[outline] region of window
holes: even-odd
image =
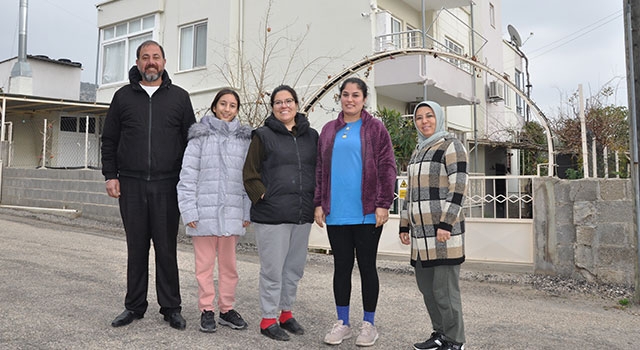
[[[129,68],[135,63],[137,47],[143,42],[153,38],[153,30],[155,26],[155,15],[151,15],[145,17],[134,19],[126,22],[103,28],[100,30],[101,38],[101,84],[107,84],[127,81]]]
[[[495,9],[493,4],[491,2],[489,5],[489,11],[490,23],[493,28],[495,28]]]
[[[458,44],[452,40],[448,38],[445,38],[445,45],[448,51],[455,54],[462,55],[463,51],[462,47]],[[448,61],[458,67],[462,66],[461,65],[461,61],[457,59],[451,58],[447,58],[447,62]]]
[[[447,51],[464,57],[464,50],[462,46],[446,36],[444,40]],[[455,58],[443,58],[452,64],[468,73],[472,72],[471,66],[470,64]]]
[[[504,91],[503,95],[504,97],[504,105],[508,107],[512,106],[511,105],[511,97],[509,89],[510,88],[506,85],[508,84],[503,84]]]
[[[402,32],[401,27],[401,21],[393,17],[390,17],[391,22],[390,24],[391,34],[398,33]],[[392,35],[392,42],[395,48],[397,49],[401,48],[401,34],[394,34],[396,35]]]
[[[74,117],[64,116],[60,118],[60,131],[68,132],[87,133],[87,117]],[[88,117],[88,133],[93,134],[96,132],[96,121],[95,117]]]
[[[409,25],[407,25],[407,33],[408,31],[407,38],[408,43],[407,47],[410,48],[417,48],[421,47],[421,44],[422,40],[420,31],[419,31],[415,28]]]
[[[202,22],[182,27],[180,29],[180,59],[179,68],[181,71],[206,66],[206,60],[207,28],[207,22]]]
[[[523,72],[520,71],[516,69],[514,79],[515,77],[515,84],[517,88],[521,91],[525,91],[523,90],[524,84],[524,77]],[[524,101],[522,97],[520,95],[516,94],[516,110],[519,115],[524,116]]]

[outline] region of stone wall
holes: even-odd
[[[633,186],[629,179],[597,179],[563,180],[555,178],[542,178],[534,180],[534,268],[536,273],[567,276],[575,279],[633,286],[635,270],[637,262],[637,236],[634,223],[635,216]]]

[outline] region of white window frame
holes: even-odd
[[[515,71],[514,78],[516,87],[522,92],[524,87],[524,73],[520,71],[516,68]],[[525,112],[524,104],[525,106],[524,99],[518,94],[516,94],[516,109],[517,113],[521,116],[524,116]]]
[[[408,24],[406,25],[407,35],[407,48],[417,48],[421,47],[422,38],[419,37],[419,33],[414,30],[418,30],[412,26]]]
[[[444,39],[446,48],[450,53],[458,54],[459,55],[463,55],[464,50],[462,46],[458,43],[452,39],[448,37],[444,37],[446,38]],[[462,63],[460,60],[453,58],[446,58],[447,61],[456,66],[460,68],[461,68]]]
[[[128,71],[135,63],[137,47],[144,41],[153,39],[155,35],[155,29],[157,26],[157,16],[154,14],[132,19],[125,22],[117,23],[100,29],[99,78],[99,84],[103,85],[116,84],[128,81]]]
[[[390,30],[390,34],[395,34],[396,35],[392,35],[392,42],[396,49],[400,49],[402,47],[401,44],[401,39],[402,25],[402,21],[394,16],[390,16],[390,24],[389,28]]]
[[[496,28],[495,21],[495,8],[493,4],[491,3],[489,3],[489,15],[490,23],[493,28]]]
[[[184,71],[206,67],[208,28],[208,24],[206,20],[204,20],[179,27],[179,38],[180,42],[179,47],[179,71]],[[185,39],[185,36],[190,29],[189,37]],[[204,38],[200,37],[204,34]]]

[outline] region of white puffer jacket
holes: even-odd
[[[212,115],[207,115],[189,129],[189,140],[184,156],[179,182],[177,186],[179,207],[184,224],[196,222],[197,228],[186,227],[186,234],[190,236],[219,236],[244,235],[243,221],[250,221],[250,201],[244,189],[242,171],[251,136],[251,127],[240,125],[237,117],[230,122],[223,121]]]

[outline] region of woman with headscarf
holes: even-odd
[[[400,241],[406,245],[411,244],[411,263],[415,268],[415,274],[418,287],[421,292],[431,320],[433,331],[430,338],[423,342],[414,344],[414,349],[461,350],[465,341],[459,282],[460,265],[465,261],[464,238],[465,227],[462,207],[468,183],[467,162],[467,151],[461,142],[446,131],[443,110],[437,102],[426,101],[418,104],[414,111],[414,122],[418,132],[418,144],[412,155],[407,169],[408,181],[408,190],[401,213],[400,230]]]

